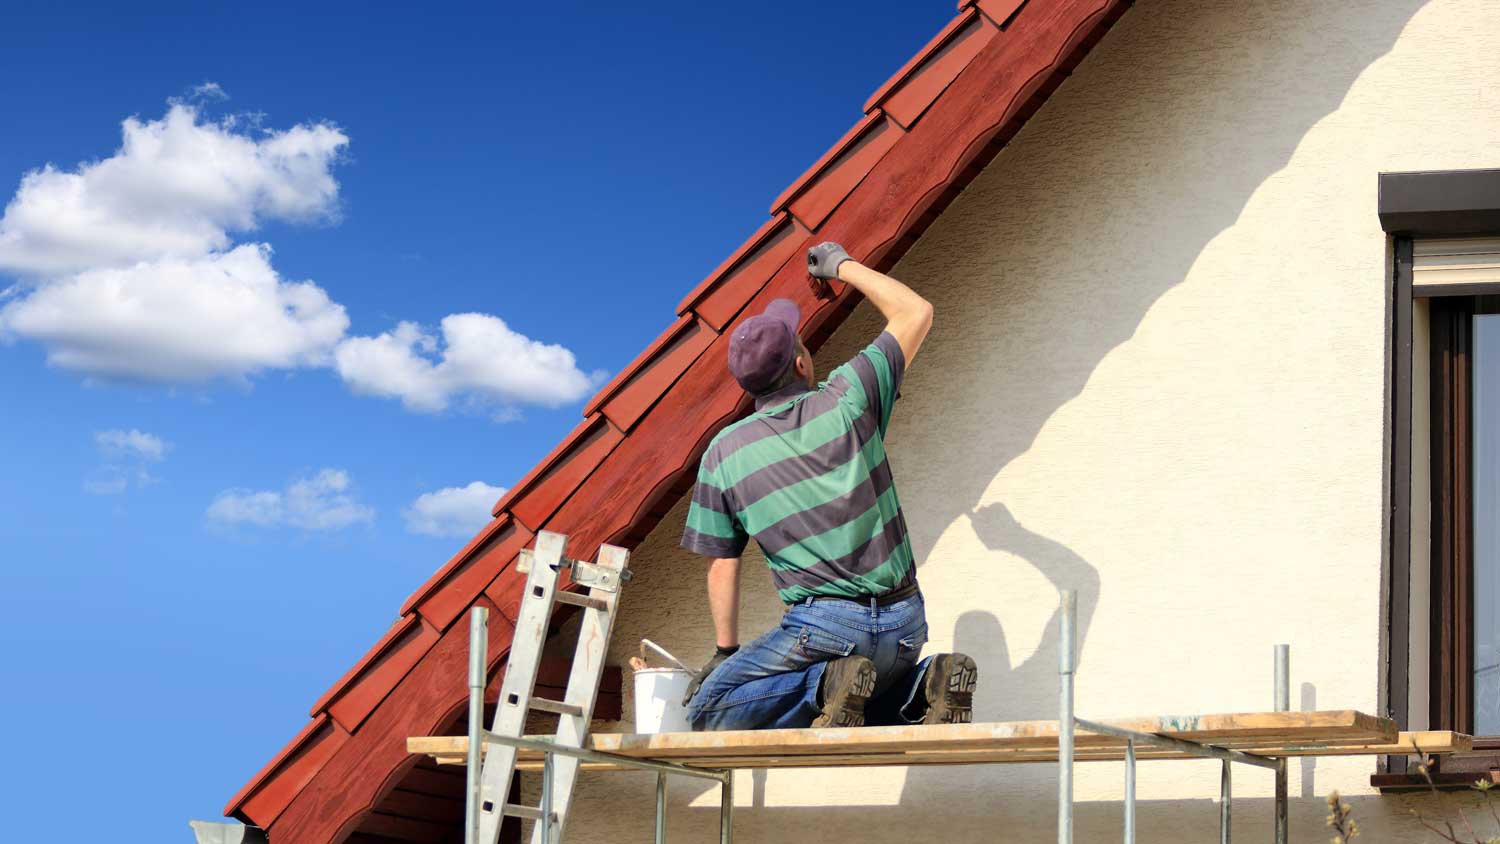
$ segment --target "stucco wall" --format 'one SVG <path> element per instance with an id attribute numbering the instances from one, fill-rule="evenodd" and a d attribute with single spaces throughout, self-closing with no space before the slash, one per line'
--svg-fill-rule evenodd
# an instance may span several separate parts
<path id="1" fill-rule="evenodd" d="M 1482 0 L 1140 0 L 1032 122 L 948 210 L 895 271 L 936 303 L 936 328 L 907 378 L 888 441 L 929 604 L 930 649 L 963 649 L 982 666 L 976 716 L 988 720 L 1055 717 L 1056 587 L 1081 589 L 1085 631 L 1076 699 L 1085 717 L 1270 709 L 1273 643 L 1291 643 L 1293 707 L 1380 709 L 1387 283 L 1387 245 L 1374 214 L 1378 171 L 1500 166 L 1500 1 Z M 1056 769 L 1040 767 L 785 771 L 740 778 L 737 841 L 926 839 L 1052 841 Z M 681 505 L 635 554 L 614 656 L 622 661 L 644 635 L 696 662 L 712 644 L 699 560 L 675 549 L 684 511 Z M 1367 840 L 1421 840 L 1402 799 L 1368 795 L 1371 758 L 1293 763 L 1293 841 L 1327 841 L 1321 797 L 1334 788 L 1353 795 Z M 1140 770 L 1141 834 L 1145 840 L 1202 840 L 1214 834 L 1217 763 L 1150 763 Z M 586 777 L 568 838 L 574 841 L 650 840 L 652 779 L 646 774 Z M 1095 763 L 1078 770 L 1080 841 L 1117 836 L 1121 766 Z M 672 840 L 710 840 L 718 796 L 697 783 L 672 784 Z M 1237 770 L 1236 836 L 1269 836 L 1270 775 Z M 748 560 L 743 628 L 746 638 L 773 623 L 780 610 L 758 559 Z M 863 307 L 819 356 L 824 370 L 873 337 L 879 322 Z"/>

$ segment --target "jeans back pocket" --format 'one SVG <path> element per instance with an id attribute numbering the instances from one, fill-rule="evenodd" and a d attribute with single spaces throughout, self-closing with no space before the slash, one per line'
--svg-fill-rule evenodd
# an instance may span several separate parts
<path id="1" fill-rule="evenodd" d="M 845 638 L 811 626 L 803 626 L 799 632 L 797 648 L 806 658 L 817 661 L 851 655 L 857 644 Z"/>

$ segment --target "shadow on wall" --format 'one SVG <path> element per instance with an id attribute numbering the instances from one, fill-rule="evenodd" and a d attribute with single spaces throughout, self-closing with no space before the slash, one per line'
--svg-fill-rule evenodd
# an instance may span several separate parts
<path id="1" fill-rule="evenodd" d="M 1098 570 L 1069 547 L 1020 525 L 1004 503 L 984 503 L 995 477 L 1030 448 L 1057 411 L 1080 393 L 1105 356 L 1134 335 L 1151 306 L 1184 279 L 1210 241 L 1235 223 L 1259 186 L 1285 166 L 1310 128 L 1339 107 L 1362 70 L 1389 51 L 1406 24 L 1428 0 L 1385 0 L 1378 4 L 1290 0 L 1139 0 L 1082 66 L 906 256 L 897 272 L 934 301 L 941 324 L 904 387 L 908 417 L 920 391 L 933 391 L 918 401 L 943 413 L 936 423 L 898 416 L 892 447 L 919 567 L 942 567 L 932 546 L 962 518 L 987 550 L 1025 559 L 1057 587 L 1078 589 L 1080 659 L 1103 586 Z M 859 834 L 875 822 L 892 830 L 949 829 L 956 813 L 980 835 L 1012 821 L 1019 840 L 1049 840 L 1056 772 L 1045 766 L 1021 766 L 981 777 L 974 768 L 911 768 L 898 806 L 835 810 L 758 809 L 738 816 L 750 839 L 792 834 L 802 822 L 817 822 L 821 838 Z M 1039 649 L 1016 664 L 1005 635 L 1005 605 L 997 601 L 993 609 L 965 611 L 956 621 L 954 644 L 980 661 L 980 719 L 1056 718 L 1057 617 L 1054 611 Z M 851 355 L 879 330 L 875 314 L 863 305 L 818 356 L 824 368 Z M 1165 833 L 1179 813 L 1203 813 L 1205 835 L 1214 829 L 1208 800 L 1143 805 L 1142 830 L 1159 823 Z M 1118 805 L 1084 805 L 1079 820 L 1118 824 Z M 1069 249 L 1069 275 L 1056 270 L 1059 248 Z M 746 616 L 747 627 L 773 621 L 757 612 Z M 1304 766 L 1304 797 L 1311 797 L 1312 771 Z M 1320 811 L 1309 802 L 1297 810 L 1304 815 Z M 903 465 L 902 452 L 923 455 Z"/>
<path id="2" fill-rule="evenodd" d="M 1309 756 L 1300 759 L 1301 779 L 1301 789 L 1300 793 L 1303 798 L 1310 798 L 1316 795 L 1315 775 L 1316 767 L 1316 757 Z M 1315 683 L 1305 682 L 1300 685 L 1301 696 L 1300 705 L 1302 711 L 1307 712 L 1317 711 L 1317 696 Z"/>
<path id="3" fill-rule="evenodd" d="M 957 520 L 968 519 L 983 547 L 1028 561 L 1056 587 L 1079 590 L 1079 660 L 1084 662 L 1089 626 L 1105 585 L 1095 567 L 1061 542 L 1026 529 L 1002 503 L 980 504 L 997 475 L 1030 449 L 1055 412 L 1079 394 L 1106 355 L 1133 336 L 1152 305 L 1186 276 L 1210 241 L 1235 223 L 1259 186 L 1285 167 L 1308 130 L 1338 107 L 1362 71 L 1390 50 L 1401 30 L 1427 0 L 1392 0 L 1373 5 L 1301 0 L 1142 0 L 1125 16 L 1073 78 L 950 209 L 906 259 L 901 271 L 935 292 L 936 311 L 956 315 L 943 328 L 964 336 L 936 339 L 934 359 L 915 369 L 905 391 L 945 390 L 943 424 L 906 429 L 902 447 L 950 457 L 910 465 L 900 477 L 904 501 L 920 500 L 910 517 L 920 566 L 942 566 L 931 547 Z M 1006 641 L 1003 603 L 991 610 L 964 612 L 955 623 L 954 646 L 979 659 L 981 683 L 976 718 L 1006 720 L 1056 717 L 1058 618 L 1054 610 L 1039 648 L 1017 664 Z M 980 779 L 971 769 L 911 768 L 899 803 L 904 810 L 939 817 L 954 794 L 972 791 L 976 780 L 1006 783 L 1012 794 L 1054 794 L 1054 771 L 1044 766 L 1024 766 Z M 962 277 L 970 271 L 999 285 L 989 325 L 976 325 Z M 1068 266 L 1098 268 L 1096 277 L 1072 279 L 1049 271 L 1058 242 L 1081 251 Z M 1303 764 L 1304 797 L 1313 797 L 1311 762 Z M 998 210 L 976 220 L 968 206 Z M 1074 185 L 1110 185 L 1095 195 Z M 1312 689 L 1303 686 L 1303 707 L 1314 704 Z M 1030 224 L 1045 236 L 1018 237 Z"/>

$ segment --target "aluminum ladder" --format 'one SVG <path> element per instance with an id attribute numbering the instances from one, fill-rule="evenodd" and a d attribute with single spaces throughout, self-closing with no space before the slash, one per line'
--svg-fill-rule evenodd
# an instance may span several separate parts
<path id="1" fill-rule="evenodd" d="M 600 546 L 596 563 L 568 559 L 565 555 L 567 536 L 544 531 L 537 533 L 534 550 L 523 550 L 517 564 L 527 577 L 492 726 L 487 732 L 482 727 L 487 668 L 487 609 L 476 606 L 471 615 L 468 775 L 465 839 L 468 844 L 497 844 L 503 816 L 534 820 L 531 844 L 551 844 L 560 839 L 566 821 L 581 761 L 580 756 L 548 752 L 544 754 L 541 805 L 535 807 L 506 803 L 515 775 L 518 750 L 536 742 L 522 737 L 529 711 L 557 714 L 559 723 L 548 746 L 582 750 L 602 678 L 609 640 L 614 626 L 620 587 L 629 579 L 628 551 L 611 545 Z M 553 610 L 558 603 L 579 607 L 581 614 L 579 635 L 563 701 L 534 697 L 533 692 Z M 562 570 L 569 569 L 573 583 L 588 587 L 586 595 L 558 589 Z"/>

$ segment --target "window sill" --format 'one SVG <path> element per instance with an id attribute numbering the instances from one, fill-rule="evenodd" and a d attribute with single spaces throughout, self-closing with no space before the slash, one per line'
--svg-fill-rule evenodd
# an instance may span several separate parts
<path id="1" fill-rule="evenodd" d="M 1487 771 L 1436 771 L 1431 774 L 1431 783 L 1421 773 L 1381 774 L 1373 774 L 1370 779 L 1371 786 L 1376 788 L 1383 794 L 1426 791 L 1435 788 L 1440 791 L 1459 791 L 1469 789 L 1477 782 L 1487 782 L 1493 785 L 1500 785 L 1500 769 Z"/>

